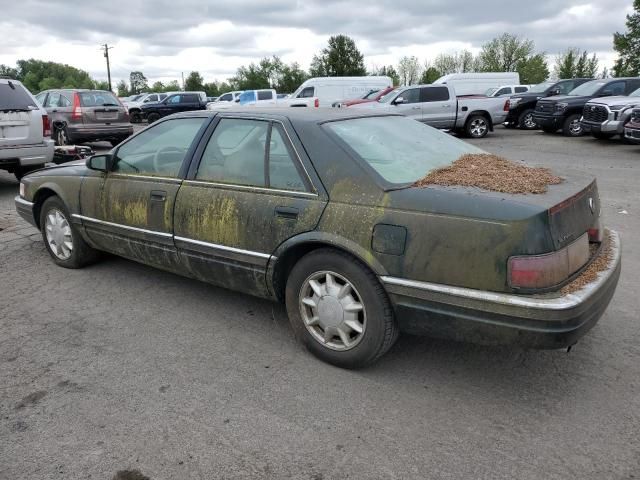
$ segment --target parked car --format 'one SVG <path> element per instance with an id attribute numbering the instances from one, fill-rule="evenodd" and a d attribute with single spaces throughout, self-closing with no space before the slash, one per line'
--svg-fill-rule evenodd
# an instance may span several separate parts
<path id="1" fill-rule="evenodd" d="M 631 143 L 636 144 L 640 144 L 640 108 L 633 108 L 629 122 L 625 126 L 624 130 L 625 140 Z"/>
<path id="2" fill-rule="evenodd" d="M 397 87 L 390 86 L 383 89 L 377 90 L 373 90 L 356 99 L 346 100 L 334 105 L 340 107 L 347 107 L 358 104 L 376 102 L 389 93 Z"/>
<path id="3" fill-rule="evenodd" d="M 486 343 L 506 343 L 538 348 L 562 348 L 573 344 L 598 321 L 614 293 L 620 272 L 619 235 L 609 230 L 609 254 L 598 277 L 568 295 L 559 290 L 600 256 L 603 234 L 596 180 L 566 175 L 565 181 L 540 195 L 504 194 L 466 187 L 414 187 L 415 182 L 434 169 L 451 164 L 463 154 L 483 152 L 473 146 L 403 116 L 345 109 L 286 109 L 188 112 L 165 118 L 133 136 L 110 153 L 93 156 L 83 164 L 50 168 L 24 176 L 15 204 L 20 215 L 43 232 L 44 245 L 56 264 L 75 269 L 95 261 L 102 250 L 224 287 L 283 302 L 296 335 L 319 358 L 342 367 L 360 367 L 375 361 L 393 345 L 399 330 Z"/>
<path id="4" fill-rule="evenodd" d="M 128 110 L 131 123 L 140 123 L 143 118 L 141 107 L 143 104 L 160 102 L 166 98 L 171 93 L 179 93 L 177 92 L 171 92 L 167 93 L 146 93 L 136 97 L 135 99 L 124 103 Z"/>
<path id="5" fill-rule="evenodd" d="M 246 90 L 239 95 L 235 102 L 218 102 L 208 103 L 206 107 L 209 110 L 221 110 L 235 108 L 239 105 L 246 106 L 256 106 L 260 107 L 271 106 L 275 106 L 278 102 L 276 90 L 272 89 L 260 89 L 258 90 Z"/>
<path id="6" fill-rule="evenodd" d="M 531 85 L 502 85 L 497 87 L 491 87 L 485 91 L 485 96 L 490 97 L 498 97 L 526 92 L 530 89 Z"/>
<path id="7" fill-rule="evenodd" d="M 401 114 L 440 129 L 452 130 L 474 138 L 482 138 L 498 124 L 503 123 L 506 116 L 506 100 L 499 98 L 457 98 L 454 88 L 449 85 L 442 85 L 431 84 L 427 85 L 417 85 L 395 89 L 377 102 L 352 105 L 349 109 L 373 109 L 384 112 Z"/>
<path id="8" fill-rule="evenodd" d="M 582 128 L 585 133 L 589 133 L 596 138 L 601 139 L 610 139 L 618 135 L 625 139 L 624 126 L 630 120 L 633 108 L 640 105 L 640 88 L 633 92 L 628 96 L 618 96 L 594 99 L 590 101 L 585 105 L 581 122 Z"/>
<path id="9" fill-rule="evenodd" d="M 290 94 L 284 93 L 280 93 L 276 95 L 279 100 L 285 99 L 290 97 Z"/>
<path id="10" fill-rule="evenodd" d="M 317 77 L 306 80 L 289 98 L 284 100 L 289 106 L 298 107 L 329 107 L 348 99 L 352 99 L 371 91 L 390 87 L 394 84 L 389 76 L 358 76 L 356 77 Z"/>
<path id="11" fill-rule="evenodd" d="M 517 127 L 522 129 L 531 130 L 539 128 L 533 117 L 537 101 L 542 98 L 561 95 L 566 95 L 575 88 L 591 80 L 590 78 L 574 78 L 551 82 L 544 82 L 534 86 L 526 93 L 512 96 L 509 101 L 509 110 L 505 123 L 505 127 L 509 128 L 513 128 Z"/>
<path id="12" fill-rule="evenodd" d="M 221 95 L 217 98 L 216 102 L 235 102 L 239 96 L 243 91 L 230 91 L 232 92 L 227 92 Z"/>
<path id="13" fill-rule="evenodd" d="M 477 73 L 457 73 L 445 75 L 437 79 L 433 84 L 453 86 L 459 96 L 470 95 L 483 95 L 490 88 L 494 88 L 503 85 L 517 85 L 521 83 L 518 72 L 491 72 Z"/>
<path id="14" fill-rule="evenodd" d="M 51 134 L 49 118 L 46 111 L 31 93 L 23 85 L 20 81 L 0 77 L 0 169 L 13 173 L 18 180 L 28 172 L 42 167 L 53 159 L 54 149 L 54 142 L 49 138 Z"/>
<path id="15" fill-rule="evenodd" d="M 53 89 L 41 92 L 36 97 L 47 111 L 51 123 L 52 137 L 57 145 L 63 146 L 72 144 L 99 141 L 109 141 L 114 147 L 133 133 L 133 127 L 130 122 L 128 112 L 112 92 L 100 90 L 76 89 Z"/>
<path id="16" fill-rule="evenodd" d="M 140 107 L 143 119 L 146 119 L 149 123 L 153 123 L 163 117 L 174 113 L 206 109 L 207 105 L 207 98 L 205 92 L 181 92 L 172 94 L 160 102 L 152 102 L 144 104 Z"/>
<path id="17" fill-rule="evenodd" d="M 207 101 L 208 103 L 217 101 L 219 97 L 215 97 L 215 96 L 213 97 L 207 97 Z"/>
<path id="18" fill-rule="evenodd" d="M 640 78 L 614 78 L 608 79 L 593 80 L 585 83 L 574 89 L 565 96 L 554 96 L 539 100 L 536 105 L 536 109 L 534 113 L 534 121 L 547 133 L 554 133 L 561 128 L 564 136 L 579 136 L 583 135 L 581 119 L 584 107 L 589 100 L 600 97 L 627 95 L 640 87 Z"/>

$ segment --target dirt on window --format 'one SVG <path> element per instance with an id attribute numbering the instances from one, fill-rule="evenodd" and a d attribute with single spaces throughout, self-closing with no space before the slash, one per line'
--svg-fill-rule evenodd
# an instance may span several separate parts
<path id="1" fill-rule="evenodd" d="M 517 163 L 493 154 L 465 154 L 458 159 L 449 166 L 434 170 L 421 179 L 414 183 L 414 187 L 426 187 L 430 185 L 455 186 L 469 186 L 502 193 L 525 194 L 541 194 L 546 192 L 549 185 L 560 184 L 564 179 L 554 175 L 546 168 L 532 167 Z"/>
<path id="2" fill-rule="evenodd" d="M 596 280 L 599 273 L 607 269 L 608 266 L 612 257 L 611 244 L 610 238 L 608 232 L 606 232 L 598 255 L 586 269 L 574 280 L 563 287 L 560 291 L 561 295 L 565 295 L 576 292 L 586 285 Z M 597 244 L 590 244 L 590 248 L 597 249 Z"/>

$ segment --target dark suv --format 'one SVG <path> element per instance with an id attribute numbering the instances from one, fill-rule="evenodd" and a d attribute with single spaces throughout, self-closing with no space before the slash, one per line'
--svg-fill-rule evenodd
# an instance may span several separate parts
<path id="1" fill-rule="evenodd" d="M 133 134 L 133 127 L 130 122 L 127 110 L 112 92 L 99 90 L 67 89 L 43 91 L 35 97 L 45 108 L 50 119 L 52 131 L 52 137 L 57 145 L 68 145 L 79 143 L 97 141 L 110 141 L 114 146 Z"/>
<path id="2" fill-rule="evenodd" d="M 531 130 L 539 128 L 533 118 L 535 107 L 539 99 L 552 96 L 565 95 L 575 88 L 591 80 L 590 78 L 576 78 L 572 79 L 566 79 L 555 82 L 545 82 L 534 86 L 526 92 L 514 95 L 509 99 L 509 112 L 504 125 L 508 128 L 513 128 L 517 127 L 523 129 Z"/>
<path id="3" fill-rule="evenodd" d="M 144 104 L 140 107 L 143 118 L 147 119 L 150 124 L 163 117 L 174 113 L 197 110 L 205 110 L 208 102 L 205 92 L 181 92 L 170 95 L 161 102 L 153 102 Z"/>
<path id="4" fill-rule="evenodd" d="M 534 114 L 534 120 L 546 133 L 553 133 L 561 128 L 565 136 L 581 136 L 583 132 L 581 121 L 582 114 L 586 103 L 590 100 L 597 97 L 618 96 L 628 95 L 635 90 L 640 87 L 640 78 L 613 78 L 595 80 L 582 84 L 564 96 L 554 96 L 538 101 Z"/>

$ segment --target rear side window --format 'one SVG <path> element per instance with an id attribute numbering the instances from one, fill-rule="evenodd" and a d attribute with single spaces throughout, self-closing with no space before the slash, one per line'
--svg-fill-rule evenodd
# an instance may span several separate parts
<path id="1" fill-rule="evenodd" d="M 521 93 L 526 92 L 528 91 L 527 87 L 515 87 L 515 93 Z"/>
<path id="2" fill-rule="evenodd" d="M 268 185 L 273 188 L 285 190 L 304 191 L 306 188 L 299 171 L 297 167 L 297 163 L 294 159 L 294 154 L 290 145 L 285 139 L 281 125 L 274 125 L 271 132 L 269 148 L 269 174 Z"/>
<path id="3" fill-rule="evenodd" d="M 111 106 L 120 106 L 119 102 L 113 94 L 109 92 L 103 91 L 93 91 L 91 92 L 78 92 L 79 97 L 81 106 L 86 107 Z"/>
<path id="4" fill-rule="evenodd" d="M 496 96 L 504 95 L 506 94 L 510 94 L 511 92 L 511 88 L 509 87 L 503 87 L 505 88 L 501 88 L 495 95 Z"/>
<path id="5" fill-rule="evenodd" d="M 31 97 L 22 85 L 12 82 L 11 81 L 11 86 L 8 81 L 7 83 L 0 83 L 0 110 L 27 110 L 35 108 L 35 109 L 39 108 L 36 103 Z"/>
<path id="6" fill-rule="evenodd" d="M 423 102 L 444 101 L 449 100 L 449 92 L 448 88 L 444 87 L 427 87 L 421 89 L 421 101 Z"/>
<path id="7" fill-rule="evenodd" d="M 273 96 L 271 91 L 259 91 L 257 92 L 258 96 L 258 100 L 270 100 L 274 97 Z"/>
<path id="8" fill-rule="evenodd" d="M 603 88 L 602 93 L 604 95 L 616 96 L 621 95 L 625 95 L 626 86 L 627 86 L 626 82 L 622 81 L 618 82 L 614 82 L 608 85 Z"/>
<path id="9" fill-rule="evenodd" d="M 305 87 L 300 93 L 297 97 L 298 98 L 307 98 L 314 97 L 314 93 L 315 89 L 314 87 Z"/>
<path id="10" fill-rule="evenodd" d="M 198 95 L 192 94 L 185 94 L 187 95 L 183 95 L 182 98 L 181 103 L 197 103 L 198 101 Z"/>

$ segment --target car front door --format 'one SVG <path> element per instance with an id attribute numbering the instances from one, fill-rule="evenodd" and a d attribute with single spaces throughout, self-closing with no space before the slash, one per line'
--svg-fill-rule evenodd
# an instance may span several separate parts
<path id="1" fill-rule="evenodd" d="M 159 267 L 177 268 L 179 264 L 173 240 L 173 213 L 174 203 L 186 169 L 186 163 L 193 150 L 192 146 L 208 119 L 202 117 L 173 119 L 158 122 L 121 145 L 114 153 L 112 170 L 106 173 L 87 176 L 83 182 L 80 196 L 81 212 L 79 216 L 90 239 L 101 249 Z"/>
<path id="2" fill-rule="evenodd" d="M 201 143 L 187 178 L 178 192 L 175 209 L 175 242 L 181 258 L 194 276 L 214 284 L 260 296 L 267 296 L 266 271 L 273 252 L 282 242 L 295 235 L 315 228 L 328 200 L 291 128 L 285 122 L 228 117 L 221 116 L 207 143 Z"/>
<path id="3" fill-rule="evenodd" d="M 419 121 L 423 121 L 423 107 L 421 101 L 420 88 L 409 88 L 399 93 L 395 100 L 393 100 L 393 105 L 395 105 L 395 112 L 401 114 Z"/>
<path id="4" fill-rule="evenodd" d="M 431 126 L 438 128 L 451 128 L 455 120 L 455 115 L 456 103 L 455 99 L 450 99 L 449 89 L 445 86 L 428 86 L 420 88 L 421 102 L 422 106 L 423 122 Z"/>

